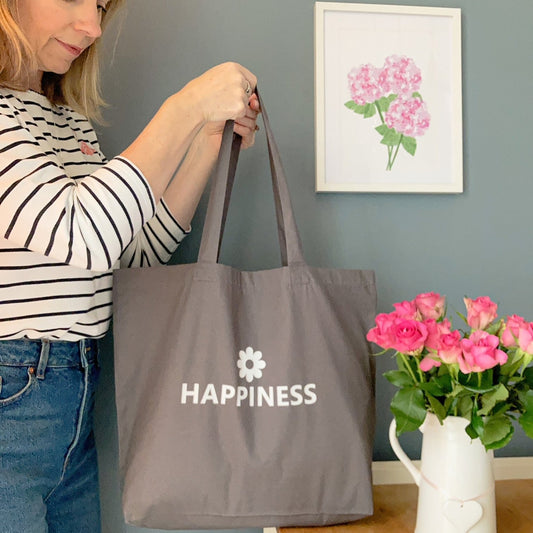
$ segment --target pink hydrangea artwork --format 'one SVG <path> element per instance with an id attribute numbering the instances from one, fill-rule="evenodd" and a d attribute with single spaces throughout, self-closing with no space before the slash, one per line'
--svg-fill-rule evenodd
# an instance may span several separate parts
<path id="1" fill-rule="evenodd" d="M 375 129 L 381 137 L 381 144 L 385 145 L 388 157 L 386 170 L 391 171 L 397 158 L 400 146 L 413 157 L 417 148 L 417 138 L 425 134 L 430 125 L 431 118 L 426 105 L 419 91 L 422 83 L 422 75 L 420 69 L 410 57 L 391 55 L 386 58 L 382 67 L 377 67 L 371 64 L 363 64 L 352 69 L 348 74 L 348 82 L 351 98 L 344 106 L 367 119 L 377 114 L 381 122 Z"/>

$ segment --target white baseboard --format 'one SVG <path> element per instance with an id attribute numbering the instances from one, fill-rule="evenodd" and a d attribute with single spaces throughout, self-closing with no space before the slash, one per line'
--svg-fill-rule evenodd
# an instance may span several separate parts
<path id="1" fill-rule="evenodd" d="M 533 457 L 505 457 L 494 459 L 494 472 L 496 480 L 517 479 L 533 479 Z M 374 485 L 414 483 L 414 480 L 405 467 L 400 461 L 378 461 L 372 463 L 373 481 Z M 420 468 L 420 461 L 413 461 L 416 467 Z"/>

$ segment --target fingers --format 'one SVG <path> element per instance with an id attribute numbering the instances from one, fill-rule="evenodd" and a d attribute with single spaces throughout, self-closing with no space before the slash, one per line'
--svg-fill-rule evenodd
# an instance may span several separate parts
<path id="1" fill-rule="evenodd" d="M 247 123 L 245 122 L 250 120 L 255 122 L 259 113 L 259 111 L 255 109 L 253 109 L 249 104 L 246 109 L 244 117 L 240 117 L 235 120 L 238 121 L 243 121 L 243 123 Z"/>
<path id="2" fill-rule="evenodd" d="M 256 94 L 253 94 L 249 99 L 245 111 L 244 115 L 241 117 L 237 117 L 235 120 L 243 125 L 247 126 L 254 127 L 260 110 L 258 99 Z"/>
<path id="3" fill-rule="evenodd" d="M 244 131 L 246 135 L 248 132 L 252 132 L 256 131 L 256 121 L 251 119 L 239 119 L 235 122 L 234 127 L 235 131 L 241 135 L 243 135 L 239 132 Z M 240 131 L 235 130 L 238 128 Z"/>
<path id="4" fill-rule="evenodd" d="M 257 79 L 254 74 L 244 67 L 236 63 L 224 63 L 209 70 L 188 84 L 185 92 L 189 95 L 194 107 L 199 110 L 204 122 L 215 122 L 224 120 L 241 118 L 247 115 L 249 109 L 258 110 L 257 98 L 253 93 L 257 84 Z"/>
<path id="5" fill-rule="evenodd" d="M 257 86 L 257 80 L 256 76 L 243 66 L 236 64 L 236 65 L 241 71 L 243 76 L 242 81 L 242 86 L 244 91 L 246 108 L 246 115 L 250 116 L 248 112 L 249 108 L 250 109 L 257 113 L 253 117 L 255 118 L 260 110 L 260 107 L 257 95 L 255 94 L 255 90 Z"/>
<path id="6" fill-rule="evenodd" d="M 241 149 L 245 149 L 249 148 L 253 146 L 255 142 L 255 131 L 251 131 L 248 129 L 243 128 L 236 125 L 234 129 L 235 133 L 239 134 L 242 138 Z"/>
<path id="7" fill-rule="evenodd" d="M 186 87 L 189 95 L 194 95 L 193 100 L 200 110 L 207 131 L 217 135 L 221 133 L 220 125 L 231 119 L 235 121 L 234 131 L 242 137 L 242 147 L 247 148 L 253 145 L 255 141 L 255 133 L 258 128 L 256 123 L 260 107 L 258 97 L 254 92 L 257 85 L 257 79 L 254 74 L 244 67 L 236 63 L 224 63 L 213 68 L 191 82 Z"/>
<path id="8" fill-rule="evenodd" d="M 234 131 L 242 137 L 242 148 L 245 149 L 250 147 L 254 145 L 255 141 L 255 134 L 258 130 L 257 121 L 258 112 L 251 109 L 249 109 L 246 116 L 236 120 L 234 126 Z"/>
<path id="9" fill-rule="evenodd" d="M 251 109 L 257 112 L 261 112 L 259 101 L 257 94 L 252 94 L 252 95 L 249 100 L 248 105 Z"/>

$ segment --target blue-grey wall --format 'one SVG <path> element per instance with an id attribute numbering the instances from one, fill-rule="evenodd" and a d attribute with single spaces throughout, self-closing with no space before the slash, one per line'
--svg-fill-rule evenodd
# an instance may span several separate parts
<path id="1" fill-rule="evenodd" d="M 533 260 L 530 217 L 533 188 L 531 165 L 532 147 L 533 41 L 531 0 L 419 0 L 408 4 L 462 8 L 463 50 L 464 193 L 460 195 L 320 194 L 314 192 L 314 45 L 313 0 L 128 0 L 128 11 L 117 43 L 114 36 L 106 39 L 106 61 L 113 61 L 104 74 L 105 95 L 111 105 L 105 114 L 111 125 L 101 129 L 101 144 L 109 157 L 119 152 L 133 140 L 165 98 L 214 64 L 229 60 L 241 62 L 256 73 L 281 151 L 307 260 L 311 265 L 341 268 L 372 268 L 377 272 L 380 311 L 389 311 L 393 302 L 413 298 L 418 292 L 435 291 L 448 296 L 450 309 L 463 310 L 462 297 L 488 295 L 500 304 L 501 315 L 516 313 L 533 320 L 531 279 Z M 264 136 L 259 135 L 255 147 L 242 155 L 222 261 L 245 269 L 268 268 L 279 265 Z M 108 337 L 96 421 L 100 454 L 104 533 L 143 531 L 123 525 L 120 508 L 112 369 L 112 342 Z M 380 375 L 393 364 L 386 355 L 377 361 L 377 405 L 378 419 L 374 459 L 394 459 L 386 434 L 391 417 L 388 406 L 394 390 Z M 205 204 L 205 197 L 194 222 L 195 232 L 176 254 L 175 262 L 195 261 Z M 533 444 L 518 427 L 516 437 L 499 455 L 533 455 Z M 413 434 L 401 439 L 413 458 L 419 453 L 419 437 Z"/>

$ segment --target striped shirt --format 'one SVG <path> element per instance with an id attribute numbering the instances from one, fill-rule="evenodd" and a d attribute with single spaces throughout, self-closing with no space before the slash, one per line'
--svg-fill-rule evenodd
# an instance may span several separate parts
<path id="1" fill-rule="evenodd" d="M 65 106 L 54 106 L 44 96 L 32 91 L 21 92 L 0 88 L 0 340 L 28 337 L 75 341 L 82 338 L 103 336 L 109 327 L 112 310 L 112 270 L 119 267 L 145 266 L 166 263 L 186 233 L 173 217 L 163 201 L 155 205 L 151 189 L 139 169 L 127 159 L 119 156 L 107 162 L 100 149 L 95 132 L 86 118 Z"/>

